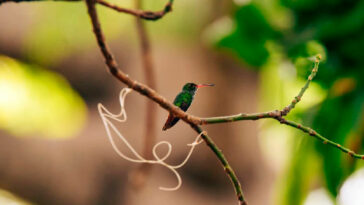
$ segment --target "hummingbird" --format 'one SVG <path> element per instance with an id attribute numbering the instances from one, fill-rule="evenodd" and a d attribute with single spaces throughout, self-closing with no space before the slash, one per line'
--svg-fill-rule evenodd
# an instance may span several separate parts
<path id="1" fill-rule="evenodd" d="M 190 83 L 186 83 L 183 87 L 181 92 L 178 94 L 174 100 L 173 104 L 177 106 L 183 110 L 183 111 L 187 111 L 191 104 L 198 88 L 212 86 L 214 86 L 214 84 L 200 84 Z M 176 124 L 179 120 L 181 118 L 176 117 L 171 113 L 169 113 L 169 115 L 162 130 L 164 131 L 170 128 Z"/>

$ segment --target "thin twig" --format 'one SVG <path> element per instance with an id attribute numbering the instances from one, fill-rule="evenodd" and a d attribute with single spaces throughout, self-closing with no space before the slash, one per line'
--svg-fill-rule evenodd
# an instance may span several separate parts
<path id="1" fill-rule="evenodd" d="M 227 116 L 223 116 L 204 118 L 200 118 L 201 120 L 201 125 L 213 124 L 222 123 L 226 123 L 239 121 L 250 120 L 257 120 L 267 118 L 274 118 L 278 114 L 279 116 L 279 111 L 272 111 L 270 112 L 257 113 L 249 114 L 243 113 Z"/>
<path id="2" fill-rule="evenodd" d="M 355 153 L 354 151 L 339 144 L 329 140 L 316 132 L 316 131 L 309 127 L 304 126 L 298 123 L 291 121 L 285 119 L 284 116 L 288 115 L 288 114 L 302 98 L 303 95 L 309 86 L 309 85 L 312 80 L 316 75 L 318 71 L 318 67 L 321 59 L 321 55 L 317 55 L 314 64 L 313 68 L 305 84 L 301 89 L 298 95 L 294 98 L 290 104 L 280 111 L 276 110 L 268 112 L 248 114 L 241 113 L 236 115 L 215 117 L 207 118 L 201 118 L 201 125 L 210 124 L 225 123 L 238 121 L 266 119 L 269 118 L 277 120 L 281 123 L 298 129 L 316 138 L 321 141 L 325 144 L 328 144 L 355 158 L 364 160 L 364 153 L 363 155 Z"/>
<path id="3" fill-rule="evenodd" d="M 148 20 L 157 20 L 163 17 L 163 16 L 173 10 L 172 9 L 173 0 L 169 0 L 166 5 L 165 5 L 163 10 L 159 11 L 145 11 L 137 9 L 129 9 L 121 7 L 103 0 L 96 0 L 97 3 L 114 10 L 119 12 L 126 13 L 130 14 L 143 19 Z"/>
<path id="4" fill-rule="evenodd" d="M 287 120 L 283 118 L 280 121 L 281 123 L 298 129 L 304 132 L 309 134 L 309 135 L 314 137 L 326 144 L 330 145 L 338 149 L 354 158 L 361 159 L 363 159 L 364 161 L 364 155 L 355 153 L 354 151 L 347 148 L 324 137 L 311 128 L 309 127 L 307 127 L 295 122 Z"/>
<path id="5" fill-rule="evenodd" d="M 283 124 L 296 128 L 320 140 L 325 144 L 328 144 L 346 153 L 355 158 L 364 160 L 364 153 L 363 155 L 359 154 L 357 154 L 352 150 L 334 142 L 329 140 L 316 132 L 316 131 L 311 128 L 292 121 L 287 120 L 281 115 L 281 111 L 276 110 L 276 111 L 267 112 L 263 113 L 247 114 L 243 114 L 243 113 L 235 115 L 218 117 L 205 118 L 201 118 L 202 124 L 208 124 L 225 123 L 239 121 L 249 120 L 270 119 L 274 119 L 278 121 Z"/>
<path id="6" fill-rule="evenodd" d="M 137 9 L 130 9 L 121 7 L 115 4 L 113 4 L 103 0 L 96 0 L 97 3 L 106 7 L 114 10 L 118 12 L 125 13 L 141 18 L 145 20 L 150 20 L 154 21 L 159 19 L 163 17 L 168 13 L 172 11 L 173 0 L 169 0 L 161 11 L 145 11 Z M 0 4 L 2 3 L 9 2 L 13 2 L 17 3 L 24 2 L 47 1 L 55 1 L 74 2 L 78 2 L 83 0 L 0 0 Z"/>
<path id="7" fill-rule="evenodd" d="M 276 110 L 267 112 L 259 113 L 248 114 L 242 113 L 234 115 L 228 116 L 224 116 L 205 118 L 201 118 L 201 123 L 202 125 L 209 124 L 232 122 L 244 120 L 257 120 L 265 118 L 272 118 L 283 117 L 287 115 L 295 106 L 301 100 L 303 95 L 309 86 L 310 83 L 315 76 L 318 71 L 318 67 L 321 59 L 321 55 L 317 55 L 312 69 L 310 74 L 305 84 L 301 89 L 298 95 L 293 99 L 291 103 L 282 110 L 280 111 Z"/>
<path id="8" fill-rule="evenodd" d="M 281 111 L 281 115 L 284 116 L 285 116 L 294 108 L 297 103 L 301 100 L 304 93 L 307 89 L 312 80 L 316 75 L 318 71 L 319 64 L 321 59 L 321 54 L 317 55 L 315 60 L 313 69 L 312 69 L 311 73 L 308 78 L 305 85 L 301 89 L 298 95 L 292 100 L 291 104 L 290 104 Z"/>

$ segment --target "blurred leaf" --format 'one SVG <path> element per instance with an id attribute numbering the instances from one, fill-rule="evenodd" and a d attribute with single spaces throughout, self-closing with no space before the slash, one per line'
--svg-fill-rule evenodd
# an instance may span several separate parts
<path id="1" fill-rule="evenodd" d="M 291 8 L 302 10 L 309 9 L 309 8 L 312 9 L 312 8 L 317 6 L 318 5 L 318 1 L 314 0 L 281 0 L 283 5 L 285 5 Z"/>
<path id="2" fill-rule="evenodd" d="M 363 96 L 358 92 L 352 92 L 339 97 L 328 98 L 323 103 L 315 118 L 313 126 L 318 132 L 329 139 L 347 147 L 351 137 L 357 135 L 351 135 L 352 131 L 360 129 L 363 104 Z M 320 142 L 316 142 L 316 151 L 323 157 L 323 166 L 326 185 L 330 193 L 336 197 L 339 187 L 347 176 L 354 170 L 354 165 L 355 165 L 348 155 L 341 152 L 340 151 L 329 146 L 325 146 Z M 344 108 L 345 112 L 341 112 Z"/>
<path id="3" fill-rule="evenodd" d="M 264 66 L 262 66 L 259 74 L 260 84 L 260 89 L 259 91 L 261 100 L 259 103 L 263 110 L 271 110 L 285 107 L 298 93 L 306 82 L 307 78 L 310 74 L 313 67 L 313 61 L 307 58 L 297 58 L 295 65 L 285 58 L 284 54 L 277 44 L 273 44 L 269 43 L 267 47 L 270 53 L 270 57 Z M 327 91 L 317 84 L 314 80 L 310 85 L 309 90 L 305 93 L 301 103 L 292 110 L 293 117 L 296 114 L 305 112 L 309 108 L 315 106 L 323 101 L 327 95 Z M 297 64 L 298 60 L 302 60 L 305 64 L 306 74 L 302 79 L 297 73 L 301 73 L 302 67 Z"/>
<path id="4" fill-rule="evenodd" d="M 260 2 L 252 0 L 254 2 L 240 8 L 234 13 L 231 31 L 219 39 L 216 44 L 220 48 L 230 51 L 238 58 L 253 66 L 260 66 L 261 70 L 261 86 L 262 104 L 270 109 L 275 109 L 286 100 L 286 95 L 291 89 L 296 88 L 290 80 L 297 80 L 296 75 L 306 79 L 312 68 L 312 62 L 306 58 L 320 53 L 324 60 L 320 65 L 319 72 L 313 81 L 320 84 L 321 97 L 308 107 L 304 106 L 295 108 L 290 117 L 294 118 L 301 114 L 300 119 L 304 118 L 304 125 L 311 126 L 324 136 L 334 141 L 351 148 L 358 152 L 364 149 L 363 134 L 363 113 L 364 95 L 362 91 L 364 87 L 364 52 L 362 52 L 364 44 L 364 1 L 360 0 L 268 0 Z M 358 168 L 359 163 L 341 152 L 307 136 L 300 145 L 298 140 L 298 150 L 294 154 L 289 171 L 284 177 L 282 198 L 279 204 L 300 204 L 313 186 L 317 187 L 318 182 L 320 186 L 325 185 L 332 196 L 336 196 L 339 187 L 343 181 L 354 169 Z M 287 16 L 290 12 L 293 18 L 291 25 L 285 27 L 275 23 L 280 18 Z M 292 72 L 291 65 L 286 63 L 286 57 L 292 58 L 296 69 L 296 73 Z M 274 6 L 276 2 L 281 2 L 277 9 L 268 9 Z M 304 99 L 312 96 L 306 96 L 315 86 L 311 86 Z M 322 170 L 318 163 L 322 157 Z M 266 69 L 273 66 L 280 67 L 275 69 Z M 274 45 L 276 49 L 270 49 L 270 45 Z M 279 9 L 283 4 L 286 9 Z M 284 86 L 277 81 L 284 81 Z M 324 102 L 320 104 L 322 97 L 324 97 Z M 324 96 L 329 93 L 329 97 Z M 278 17 L 273 14 L 277 13 Z"/>
<path id="5" fill-rule="evenodd" d="M 318 54 L 320 54 L 322 58 L 321 57 L 321 62 L 324 62 L 326 59 L 326 50 L 323 44 L 317 41 L 313 40 L 312 40 L 310 41 L 309 41 L 299 44 L 296 45 L 289 50 L 289 53 L 290 57 L 295 58 L 301 57 L 302 58 L 306 58 L 314 56 Z"/>
<path id="6" fill-rule="evenodd" d="M 333 13 L 329 16 L 327 16 L 318 19 L 316 27 L 317 29 L 316 34 L 316 38 L 324 39 L 327 40 L 339 38 L 357 31 L 362 29 L 364 22 L 364 1 L 357 1 L 356 4 L 354 0 L 352 4 L 349 3 L 350 7 L 349 9 L 345 10 L 345 6 L 341 11 L 343 12 L 337 13 Z"/>
<path id="7" fill-rule="evenodd" d="M 296 140 L 297 145 L 298 149 L 291 152 L 293 157 L 290 165 L 286 173 L 281 177 L 282 195 L 280 199 L 278 204 L 285 205 L 291 205 L 293 201 L 295 205 L 301 205 L 309 191 L 309 189 L 315 175 L 314 173 L 319 170 L 317 164 L 317 159 L 312 155 L 313 145 L 312 139 L 310 139 L 306 136 L 302 136 L 301 134 L 300 140 Z"/>
<path id="8" fill-rule="evenodd" d="M 315 79 L 316 82 L 318 77 L 322 76 L 322 71 L 325 71 L 326 68 L 324 67 L 323 66 L 326 60 L 326 50 L 324 46 L 320 43 L 317 41 L 312 40 L 303 43 L 292 46 L 288 51 L 288 55 L 293 59 L 298 75 L 306 79 L 308 75 L 309 76 L 312 70 L 313 66 L 313 62 L 310 57 L 320 54 L 322 58 L 319 68 L 319 74 Z"/>
<path id="9" fill-rule="evenodd" d="M 35 5 L 36 15 L 34 16 L 35 22 L 26 34 L 24 41 L 24 52 L 29 60 L 38 64 L 47 65 L 58 63 L 66 57 L 76 52 L 83 52 L 87 49 L 96 46 L 95 39 L 92 33 L 92 27 L 85 7 L 84 2 L 43 2 L 43 3 Z M 104 31 L 108 41 L 109 41 L 119 36 L 121 31 L 129 29 L 134 22 L 130 21 L 132 17 L 128 15 L 120 15 L 120 13 L 114 11 L 100 6 L 98 6 L 98 11 L 102 25 Z M 125 1 L 123 6 L 128 7 L 132 6 L 132 1 Z"/>
<path id="10" fill-rule="evenodd" d="M 294 12 L 295 18 L 295 25 L 292 31 L 286 33 L 282 40 L 283 44 L 287 49 L 291 57 L 296 58 L 300 54 L 292 52 L 292 48 L 299 47 L 313 41 L 319 42 L 326 50 L 327 61 L 320 66 L 320 75 L 315 79 L 320 82 L 324 87 L 329 88 L 338 77 L 350 75 L 359 78 L 364 78 L 364 70 L 361 68 L 364 63 L 364 53 L 361 51 L 364 44 L 364 1 L 358 0 L 337 0 L 333 1 L 329 0 L 319 1 L 307 1 L 301 0 L 297 1 L 285 0 L 280 0 Z M 302 6 L 295 6 L 295 4 L 302 4 Z"/>
<path id="11" fill-rule="evenodd" d="M 276 35 L 276 33 L 265 18 L 259 8 L 256 4 L 249 4 L 238 8 L 234 16 L 234 24 L 235 24 L 229 34 L 223 37 L 216 42 L 216 46 L 223 49 L 227 50 L 231 52 L 237 57 L 241 59 L 250 65 L 255 66 L 262 66 L 267 60 L 269 56 L 269 53 L 266 47 L 267 40 L 274 38 Z"/>
<path id="12" fill-rule="evenodd" d="M 348 93 L 352 92 L 357 86 L 357 82 L 355 78 L 345 77 L 347 78 L 342 78 L 335 81 L 335 82 L 331 88 L 331 93 L 334 97 L 341 96 Z"/>
<path id="13" fill-rule="evenodd" d="M 293 204 L 298 205 L 302 204 L 307 196 L 309 192 L 311 187 L 318 184 L 322 181 L 321 162 L 320 158 L 318 158 L 315 152 L 315 139 L 302 132 L 298 130 L 294 130 L 293 138 L 295 142 L 291 148 L 291 160 L 288 167 L 286 171 L 280 178 L 280 185 L 279 204 L 286 205 L 290 205 L 294 202 Z M 316 111 L 312 106 L 308 113 L 307 111 L 303 117 L 302 124 L 307 125 L 311 124 Z"/>
<path id="14" fill-rule="evenodd" d="M 201 33 L 201 27 L 205 26 L 207 21 L 209 21 L 211 17 L 211 13 L 214 4 L 208 0 L 201 0 L 197 1 L 193 0 L 185 0 L 181 1 L 173 1 L 173 12 L 168 13 L 165 18 L 163 18 L 157 21 L 144 21 L 148 27 L 149 33 L 151 37 L 159 42 L 164 43 L 168 40 L 172 40 L 180 42 L 185 42 L 186 40 L 193 41 L 195 44 L 197 38 L 199 40 Z M 143 1 L 143 8 L 146 10 L 160 11 L 163 8 L 167 1 L 168 0 L 155 0 L 151 1 Z M 124 4 L 125 1 L 119 1 L 120 4 Z M 131 0 L 133 6 L 134 0 Z M 136 35 L 133 32 L 132 35 Z"/>
<path id="15" fill-rule="evenodd" d="M 92 29 L 88 14 L 84 2 L 50 2 L 52 1 L 39 4 L 34 4 L 34 8 L 36 15 L 32 16 L 35 23 L 31 27 L 26 34 L 24 41 L 24 53 L 28 60 L 43 65 L 48 65 L 57 64 L 65 58 L 75 53 L 87 52 L 87 50 L 96 46 L 95 38 L 92 33 Z M 154 22 L 146 22 L 151 35 L 157 34 L 155 36 L 165 43 L 166 38 L 176 38 L 174 37 L 184 38 L 198 35 L 199 28 L 203 25 L 208 17 L 209 5 L 206 0 L 202 0 L 197 2 L 193 0 L 186 0 L 184 1 L 176 1 L 174 4 L 175 10 L 167 15 L 167 17 Z M 108 8 L 101 6 L 97 6 L 100 21 L 108 43 L 112 46 L 119 47 L 111 42 L 116 39 L 122 39 L 130 43 L 137 43 L 135 32 L 135 17 L 127 14 L 120 13 Z M 153 1 L 145 1 L 143 7 L 147 10 L 160 11 L 164 6 L 167 0 L 155 0 Z M 133 8 L 134 4 L 134 0 L 110 0 L 109 2 L 114 3 L 125 8 Z"/>
<path id="16" fill-rule="evenodd" d="M 84 103 L 80 97 L 61 76 L 32 65 L 27 65 L 16 61 L 7 57 L 0 56 L 0 128 L 17 135 L 34 135 L 55 138 L 59 138 L 70 137 L 79 131 L 84 123 L 86 115 L 86 108 Z"/>

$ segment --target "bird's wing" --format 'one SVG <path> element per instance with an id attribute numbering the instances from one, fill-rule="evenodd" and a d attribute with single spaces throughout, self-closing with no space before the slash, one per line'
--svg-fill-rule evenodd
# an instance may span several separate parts
<path id="1" fill-rule="evenodd" d="M 174 105 L 178 106 L 179 107 L 184 111 L 188 111 L 187 110 L 190 106 L 192 102 L 193 99 L 192 98 L 190 95 L 186 95 L 185 93 L 181 93 L 177 95 L 174 101 Z"/>
<path id="2" fill-rule="evenodd" d="M 187 111 L 191 104 L 191 101 L 187 102 L 188 101 L 183 101 L 181 104 L 181 106 L 179 106 L 183 111 Z"/>

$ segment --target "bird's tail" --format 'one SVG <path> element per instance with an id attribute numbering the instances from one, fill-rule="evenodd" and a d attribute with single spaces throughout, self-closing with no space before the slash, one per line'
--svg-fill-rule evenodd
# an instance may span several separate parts
<path id="1" fill-rule="evenodd" d="M 176 124 L 179 120 L 179 118 L 172 116 L 174 115 L 170 113 L 166 122 L 165 123 L 165 124 L 162 129 L 164 131 L 170 128 Z"/>
<path id="2" fill-rule="evenodd" d="M 168 124 L 165 124 L 162 129 L 164 131 L 168 129 L 169 128 L 171 128 L 166 125 Z"/>

